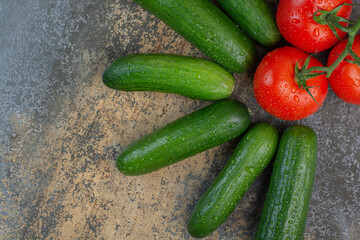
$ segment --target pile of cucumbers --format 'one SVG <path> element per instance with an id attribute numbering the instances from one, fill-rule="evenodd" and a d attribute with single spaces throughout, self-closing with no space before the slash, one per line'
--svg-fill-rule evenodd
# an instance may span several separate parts
<path id="1" fill-rule="evenodd" d="M 242 32 L 228 16 L 208 0 L 134 0 L 139 4 L 157 16 L 173 29 L 215 61 L 168 54 L 140 54 L 121 57 L 110 65 L 103 73 L 103 83 L 113 89 L 124 91 L 156 91 L 173 93 L 196 99 L 216 101 L 206 107 L 181 118 L 133 143 L 121 152 L 117 160 L 117 167 L 124 175 L 135 176 L 152 172 L 243 135 L 233 154 L 214 182 L 199 200 L 194 208 L 188 221 L 187 231 L 194 237 L 203 238 L 214 232 L 229 216 L 252 183 L 267 166 L 275 158 L 270 184 L 258 229 L 255 239 L 302 239 L 305 227 L 306 217 L 314 180 L 317 157 L 317 138 L 315 132 L 307 126 L 295 125 L 288 128 L 280 139 L 278 131 L 268 123 L 261 123 L 250 127 L 251 120 L 248 108 L 243 103 L 233 100 L 225 99 L 231 96 L 235 83 L 233 76 L 230 72 L 245 72 L 256 62 L 256 50 L 250 37 L 261 45 L 270 46 L 276 43 L 280 38 L 272 12 L 263 0 L 217 0 L 221 6 L 246 34 Z"/>

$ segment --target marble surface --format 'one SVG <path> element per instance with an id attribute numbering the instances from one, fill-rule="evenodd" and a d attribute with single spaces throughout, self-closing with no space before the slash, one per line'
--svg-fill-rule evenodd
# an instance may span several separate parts
<path id="1" fill-rule="evenodd" d="M 102 84 L 101 75 L 104 69 L 119 56 L 135 53 L 170 53 L 200 57 L 205 57 L 202 53 L 169 28 L 165 24 L 130 0 L 66 0 L 37 0 L 25 1 L 0 1 L 0 210 L 0 239 L 191 239 L 186 230 L 187 219 L 196 201 L 211 183 L 231 154 L 236 144 L 235 140 L 153 173 L 138 177 L 127 177 L 118 172 L 115 166 L 115 160 L 120 150 L 135 140 L 176 119 L 209 104 L 209 102 L 193 100 L 172 94 L 145 92 L 120 92 L 109 89 Z M 288 122 L 276 119 L 262 110 L 255 101 L 252 90 L 253 70 L 242 74 L 235 74 L 236 85 L 232 98 L 244 102 L 252 110 L 252 123 L 264 121 L 273 123 L 282 133 L 287 126 L 298 123 L 310 126 L 317 132 L 319 141 L 319 156 L 314 188 L 305 235 L 305 239 L 360 239 L 360 107 L 342 102 L 330 89 L 327 99 L 319 111 L 310 117 L 300 121 Z M 270 166 L 254 183 L 226 223 L 206 239 L 252 239 L 256 230 L 271 171 Z M 259 48 L 260 56 L 265 54 L 271 49 Z M 278 1 L 267 1 L 275 9 Z M 355 18 L 360 16 L 359 7 L 354 13 Z"/>

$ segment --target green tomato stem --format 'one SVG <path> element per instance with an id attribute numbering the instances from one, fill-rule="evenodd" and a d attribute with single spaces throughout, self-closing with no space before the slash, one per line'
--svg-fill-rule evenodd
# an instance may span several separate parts
<path id="1" fill-rule="evenodd" d="M 336 16 L 337 12 L 345 5 L 350 5 L 345 3 L 330 11 L 319 10 L 314 13 L 313 17 L 315 21 L 323 25 L 328 25 L 334 33 L 335 36 L 339 38 L 339 37 L 335 28 L 337 28 L 342 31 L 349 34 L 348 41 L 344 50 L 335 61 L 332 65 L 325 67 L 325 66 L 308 68 L 311 56 L 307 58 L 302 68 L 300 70 L 298 67 L 298 63 L 296 64 L 295 69 L 295 79 L 299 87 L 306 90 L 315 102 L 317 102 L 309 90 L 310 87 L 307 86 L 306 81 L 314 77 L 326 74 L 326 78 L 329 78 L 338 65 L 349 55 L 353 57 L 356 61 L 350 61 L 360 66 L 360 57 L 356 55 L 352 48 L 356 35 L 360 28 L 360 18 L 355 22 L 353 26 L 347 27 L 343 26 L 340 22 L 345 22 L 351 24 L 352 22 L 346 19 Z M 321 12 L 321 15 L 316 15 Z"/>

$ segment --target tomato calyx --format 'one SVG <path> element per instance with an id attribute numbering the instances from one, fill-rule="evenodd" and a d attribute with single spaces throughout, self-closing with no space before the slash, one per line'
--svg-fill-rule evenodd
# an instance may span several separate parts
<path id="1" fill-rule="evenodd" d="M 305 61 L 302 67 L 300 69 L 298 65 L 299 64 L 299 60 L 295 65 L 295 80 L 299 88 L 306 90 L 306 91 L 317 104 L 320 105 L 313 96 L 310 91 L 311 88 L 318 87 L 319 89 L 319 86 L 307 86 L 307 80 L 317 76 L 326 74 L 326 72 L 317 72 L 319 71 L 313 72 L 315 70 L 312 70 L 308 72 L 307 70 L 317 68 L 324 68 L 322 67 L 316 67 L 308 68 L 309 62 L 310 64 L 311 54 Z"/>
<path id="2" fill-rule="evenodd" d="M 349 28 L 342 25 L 341 23 L 354 24 L 356 23 L 350 20 L 336 15 L 341 9 L 344 6 L 351 6 L 355 4 L 352 4 L 344 3 L 335 8 L 330 11 L 319 9 L 313 14 L 313 17 L 314 21 L 322 25 L 327 25 L 331 30 L 336 37 L 340 40 L 342 40 L 338 34 L 336 28 L 344 32 L 349 33 Z"/>
<path id="3" fill-rule="evenodd" d="M 309 89 L 312 87 L 307 87 L 306 82 L 308 80 L 315 77 L 326 74 L 326 78 L 329 78 L 338 65 L 344 60 L 357 65 L 360 66 L 360 57 L 352 50 L 352 46 L 354 42 L 356 35 L 360 28 L 360 18 L 355 22 L 346 19 L 335 15 L 340 10 L 343 5 L 352 5 L 345 3 L 330 11 L 320 10 L 316 11 L 313 16 L 314 20 L 321 24 L 327 24 L 338 38 L 339 38 L 335 28 L 337 28 L 344 32 L 349 34 L 348 41 L 344 50 L 332 65 L 325 67 L 316 67 L 306 68 L 309 64 L 311 56 L 306 59 L 303 66 L 300 70 L 298 66 L 299 60 L 296 64 L 295 69 L 295 78 L 300 88 L 305 89 L 315 102 L 317 102 L 312 95 Z M 345 22 L 350 24 L 351 26 L 346 27 L 340 24 L 340 22 Z M 350 55 L 354 60 L 351 60 L 345 58 Z"/>

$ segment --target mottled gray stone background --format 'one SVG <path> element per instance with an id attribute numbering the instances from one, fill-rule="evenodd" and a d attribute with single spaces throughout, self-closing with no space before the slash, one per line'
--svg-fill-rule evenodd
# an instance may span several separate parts
<path id="1" fill-rule="evenodd" d="M 185 228 L 190 211 L 199 197 L 211 183 L 229 157 L 237 141 L 233 141 L 156 172 L 141 177 L 126 177 L 118 172 L 115 166 L 115 159 L 119 151 L 133 141 L 174 120 L 210 103 L 192 100 L 171 94 L 143 92 L 118 92 L 104 87 L 101 78 L 102 70 L 118 57 L 131 53 L 160 52 L 202 57 L 206 57 L 164 24 L 130 0 L 27 0 L 0 0 L 0 211 L 0 239 L 191 239 Z M 316 178 L 306 231 L 306 239 L 360 239 L 360 107 L 344 103 L 330 90 L 324 106 L 313 116 L 298 122 L 315 128 L 319 138 L 319 156 Z M 270 175 L 270 167 L 253 185 L 226 223 L 207 239 L 250 239 L 254 236 Z M 277 120 L 262 110 L 255 101 L 252 90 L 253 71 L 235 75 L 237 84 L 232 98 L 242 101 L 248 105 L 253 114 L 253 122 L 267 121 L 275 125 L 281 132 L 288 126 L 295 123 Z M 259 48 L 262 56 L 271 49 Z M 275 10 L 278 1 L 268 1 Z M 355 15 L 360 16 L 358 6 Z"/>

